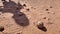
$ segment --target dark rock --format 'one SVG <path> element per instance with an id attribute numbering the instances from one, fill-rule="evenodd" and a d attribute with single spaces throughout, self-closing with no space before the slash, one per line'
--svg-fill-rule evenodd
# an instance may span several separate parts
<path id="1" fill-rule="evenodd" d="M 26 4 L 24 4 L 22 5 L 26 7 Z"/>

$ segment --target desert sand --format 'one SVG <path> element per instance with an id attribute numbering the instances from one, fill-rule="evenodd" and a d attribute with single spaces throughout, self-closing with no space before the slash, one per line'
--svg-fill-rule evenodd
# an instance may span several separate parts
<path id="1" fill-rule="evenodd" d="M 0 34 L 60 34 L 60 0 L 0 0 Z M 39 23 L 41 23 L 42 21 L 42 24 L 39 25 Z M 39 26 L 39 27 L 38 28 L 38 26 Z M 42 28 L 39 28 L 40 27 Z"/>

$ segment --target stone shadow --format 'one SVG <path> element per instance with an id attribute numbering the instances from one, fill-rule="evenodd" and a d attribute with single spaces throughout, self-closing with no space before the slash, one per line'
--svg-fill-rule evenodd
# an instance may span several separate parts
<path id="1" fill-rule="evenodd" d="M 3 4 L 3 6 L 0 6 L 0 12 L 5 13 L 12 13 L 14 15 L 12 17 L 18 25 L 23 26 L 28 26 L 29 25 L 29 21 L 25 14 L 21 12 L 21 9 L 24 8 L 19 2 L 17 3 L 13 2 L 15 1 L 9 0 L 9 2 L 8 2 L 5 0 L 1 0 Z"/>
<path id="2" fill-rule="evenodd" d="M 44 25 L 42 28 L 39 27 L 37 28 L 45 32 L 47 31 L 47 29 Z"/>

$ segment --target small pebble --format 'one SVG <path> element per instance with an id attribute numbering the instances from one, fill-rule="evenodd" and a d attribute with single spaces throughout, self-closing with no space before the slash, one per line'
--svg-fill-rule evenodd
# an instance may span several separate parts
<path id="1" fill-rule="evenodd" d="M 46 9 L 47 12 L 49 9 Z"/>
<path id="2" fill-rule="evenodd" d="M 22 5 L 26 7 L 26 4 L 24 4 Z"/>
<path id="3" fill-rule="evenodd" d="M 31 9 L 26 9 L 28 11 Z"/>

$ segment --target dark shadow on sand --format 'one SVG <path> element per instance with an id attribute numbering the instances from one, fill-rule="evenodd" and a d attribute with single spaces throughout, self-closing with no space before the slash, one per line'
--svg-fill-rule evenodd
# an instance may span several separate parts
<path id="1" fill-rule="evenodd" d="M 5 1 L 7 0 L 2 0 L 3 6 L 0 6 L 0 12 L 5 13 L 10 13 L 14 14 L 12 17 L 18 25 L 23 26 L 28 26 L 29 25 L 29 21 L 25 14 L 21 12 L 20 12 L 22 8 L 25 8 L 19 3 L 20 2 L 16 3 L 13 1 L 9 0 L 9 2 Z"/>
<path id="2" fill-rule="evenodd" d="M 39 27 L 37 28 L 45 32 L 47 31 L 47 29 L 44 25 L 42 28 Z"/>

